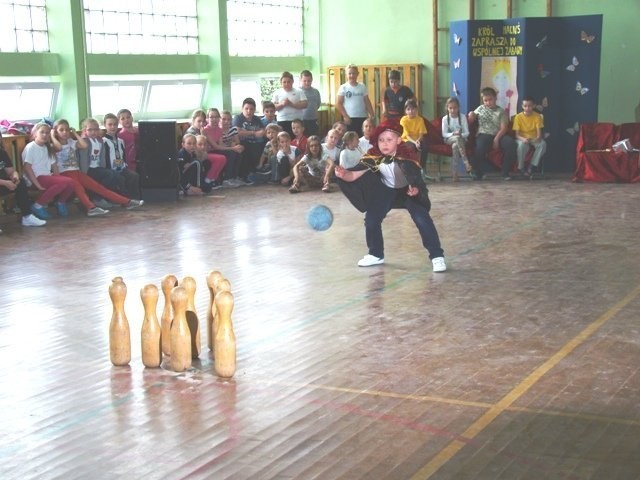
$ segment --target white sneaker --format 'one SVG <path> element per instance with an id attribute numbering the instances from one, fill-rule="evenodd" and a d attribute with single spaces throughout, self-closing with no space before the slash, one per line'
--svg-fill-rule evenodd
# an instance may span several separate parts
<path id="1" fill-rule="evenodd" d="M 437 257 L 432 259 L 433 271 L 434 272 L 443 272 L 447 269 L 444 257 Z"/>
<path id="2" fill-rule="evenodd" d="M 131 210 L 144 205 L 144 201 L 142 200 L 130 199 L 128 204 L 124 207 L 128 210 Z"/>
<path id="3" fill-rule="evenodd" d="M 38 218 L 34 215 L 30 214 L 31 215 L 23 216 L 21 221 L 23 226 L 42 226 L 46 224 L 47 222 Z"/>
<path id="4" fill-rule="evenodd" d="M 239 187 L 239 185 L 235 183 L 234 183 L 232 179 L 226 179 L 228 180 L 224 180 L 222 184 L 223 187 L 231 188 L 235 188 Z"/>
<path id="5" fill-rule="evenodd" d="M 87 211 L 87 215 L 91 217 L 96 216 L 100 216 L 109 213 L 109 210 L 106 210 L 99 207 L 95 207 Z"/>
<path id="6" fill-rule="evenodd" d="M 362 267 L 366 267 L 370 266 L 379 265 L 384 263 L 384 259 L 368 254 L 358 261 L 358 266 Z"/>

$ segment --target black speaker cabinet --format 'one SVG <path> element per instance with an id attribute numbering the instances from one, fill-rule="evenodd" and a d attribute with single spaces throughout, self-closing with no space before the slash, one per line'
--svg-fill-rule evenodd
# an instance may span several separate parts
<path id="1" fill-rule="evenodd" d="M 179 181 L 179 173 L 177 164 L 176 121 L 142 121 L 138 122 L 139 134 L 138 159 L 142 190 L 156 188 L 177 188 Z"/>

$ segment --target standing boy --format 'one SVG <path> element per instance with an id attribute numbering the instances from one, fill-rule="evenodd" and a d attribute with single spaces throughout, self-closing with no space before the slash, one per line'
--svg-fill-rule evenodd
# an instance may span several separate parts
<path id="1" fill-rule="evenodd" d="M 365 231 L 368 253 L 358 262 L 358 266 L 365 267 L 384 264 L 384 244 L 382 232 L 382 222 L 391 208 L 403 208 L 407 209 L 419 232 L 423 245 L 428 251 L 434 272 L 446 272 L 446 265 L 438 234 L 429 212 L 431 204 L 428 195 L 428 190 L 421 175 L 420 164 L 413 158 L 414 154 L 402 141 L 402 127 L 396 122 L 383 122 L 377 127 L 372 138 L 373 147 L 370 154 L 363 157 L 358 166 L 348 170 L 337 165 L 334 173 L 338 179 L 338 184 L 345 195 L 358 210 L 365 213 Z"/>
<path id="2" fill-rule="evenodd" d="M 531 176 L 534 170 L 538 169 L 542 157 L 546 151 L 546 143 L 542 136 L 542 130 L 544 127 L 543 117 L 538 112 L 534 111 L 535 101 L 531 96 L 525 96 L 522 101 L 522 111 L 515 116 L 513 122 L 513 129 L 516 135 L 518 170 L 521 175 Z M 531 146 L 535 149 L 530 163 L 526 170 L 524 165 L 526 156 Z"/>
<path id="3" fill-rule="evenodd" d="M 390 70 L 388 77 L 389 85 L 385 90 L 383 100 L 383 119 L 385 116 L 387 120 L 398 120 L 403 116 L 407 100 L 415 98 L 414 94 L 410 88 L 401 84 L 400 73 L 398 70 Z"/>
<path id="4" fill-rule="evenodd" d="M 304 125 L 304 131 L 307 136 L 318 135 L 318 110 L 321 104 L 321 98 L 320 93 L 316 88 L 312 87 L 313 76 L 309 70 L 303 70 L 300 75 L 300 87 L 307 99 L 307 106 L 303 111 L 302 118 Z"/>

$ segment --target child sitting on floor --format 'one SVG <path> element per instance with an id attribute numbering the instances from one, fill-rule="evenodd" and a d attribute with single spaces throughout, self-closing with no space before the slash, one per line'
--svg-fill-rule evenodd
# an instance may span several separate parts
<path id="1" fill-rule="evenodd" d="M 297 162 L 297 148 L 291 145 L 291 138 L 288 133 L 283 131 L 279 133 L 277 137 L 279 149 L 276 155 L 278 175 L 282 179 L 280 183 L 284 186 L 288 186 L 293 180 L 292 169 Z"/>
<path id="2" fill-rule="evenodd" d="M 296 147 L 298 154 L 301 155 L 306 151 L 306 145 L 308 140 L 305 134 L 305 129 L 303 121 L 299 119 L 294 119 L 291 123 L 292 132 L 294 136 L 291 142 L 291 145 Z"/>
<path id="3" fill-rule="evenodd" d="M 289 189 L 289 193 L 298 193 L 302 191 L 302 187 L 306 185 L 310 188 L 321 188 L 325 192 L 330 192 L 330 188 L 329 183 L 333 168 L 333 161 L 323 152 L 319 136 L 314 135 L 308 138 L 306 152 L 299 162 L 294 165 L 292 170 L 294 178 L 293 184 Z"/>
<path id="4" fill-rule="evenodd" d="M 343 137 L 343 143 L 344 147 L 342 151 L 340 152 L 339 161 L 340 166 L 347 169 L 355 167 L 359 162 L 366 151 L 362 151 L 359 146 L 359 139 L 356 132 L 352 131 L 347 131 Z"/>
<path id="5" fill-rule="evenodd" d="M 180 178 L 179 183 L 182 193 L 186 195 L 202 195 L 203 191 L 198 185 L 200 181 L 201 173 L 201 166 L 196 157 L 196 149 L 197 141 L 195 135 L 188 133 L 183 136 L 182 147 L 177 154 L 179 172 Z"/>

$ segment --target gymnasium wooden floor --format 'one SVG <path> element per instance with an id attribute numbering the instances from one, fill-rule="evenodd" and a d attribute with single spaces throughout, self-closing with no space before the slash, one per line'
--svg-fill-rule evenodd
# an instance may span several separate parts
<path id="1" fill-rule="evenodd" d="M 573 184 L 566 177 L 540 181 L 443 182 L 430 185 L 434 216 L 445 250 L 450 271 L 434 275 L 407 212 L 394 210 L 385 221 L 386 265 L 359 269 L 355 262 L 366 252 L 361 215 L 338 193 L 309 192 L 291 196 L 282 187 L 268 186 L 219 191 L 220 197 L 190 198 L 174 204 L 149 204 L 137 211 L 120 210 L 100 219 L 74 215 L 52 221 L 45 228 L 27 228 L 2 220 L 0 285 L 0 378 L 0 475 L 1 479 L 625 479 L 640 478 L 640 190 L 637 185 Z M 206 344 L 199 361 L 186 373 L 144 368 L 140 360 L 141 287 L 169 273 L 197 278 L 196 302 L 202 328 L 209 299 L 204 277 L 212 268 L 221 271 L 232 283 L 238 369 L 230 382 L 216 377 Z M 113 367 L 109 362 L 108 329 L 112 309 L 107 289 L 113 276 L 122 276 L 128 287 L 126 310 L 132 332 L 133 355 L 130 367 Z M 305 212 L 314 203 L 328 204 L 336 216 L 332 229 L 315 233 L 305 225 Z"/>

